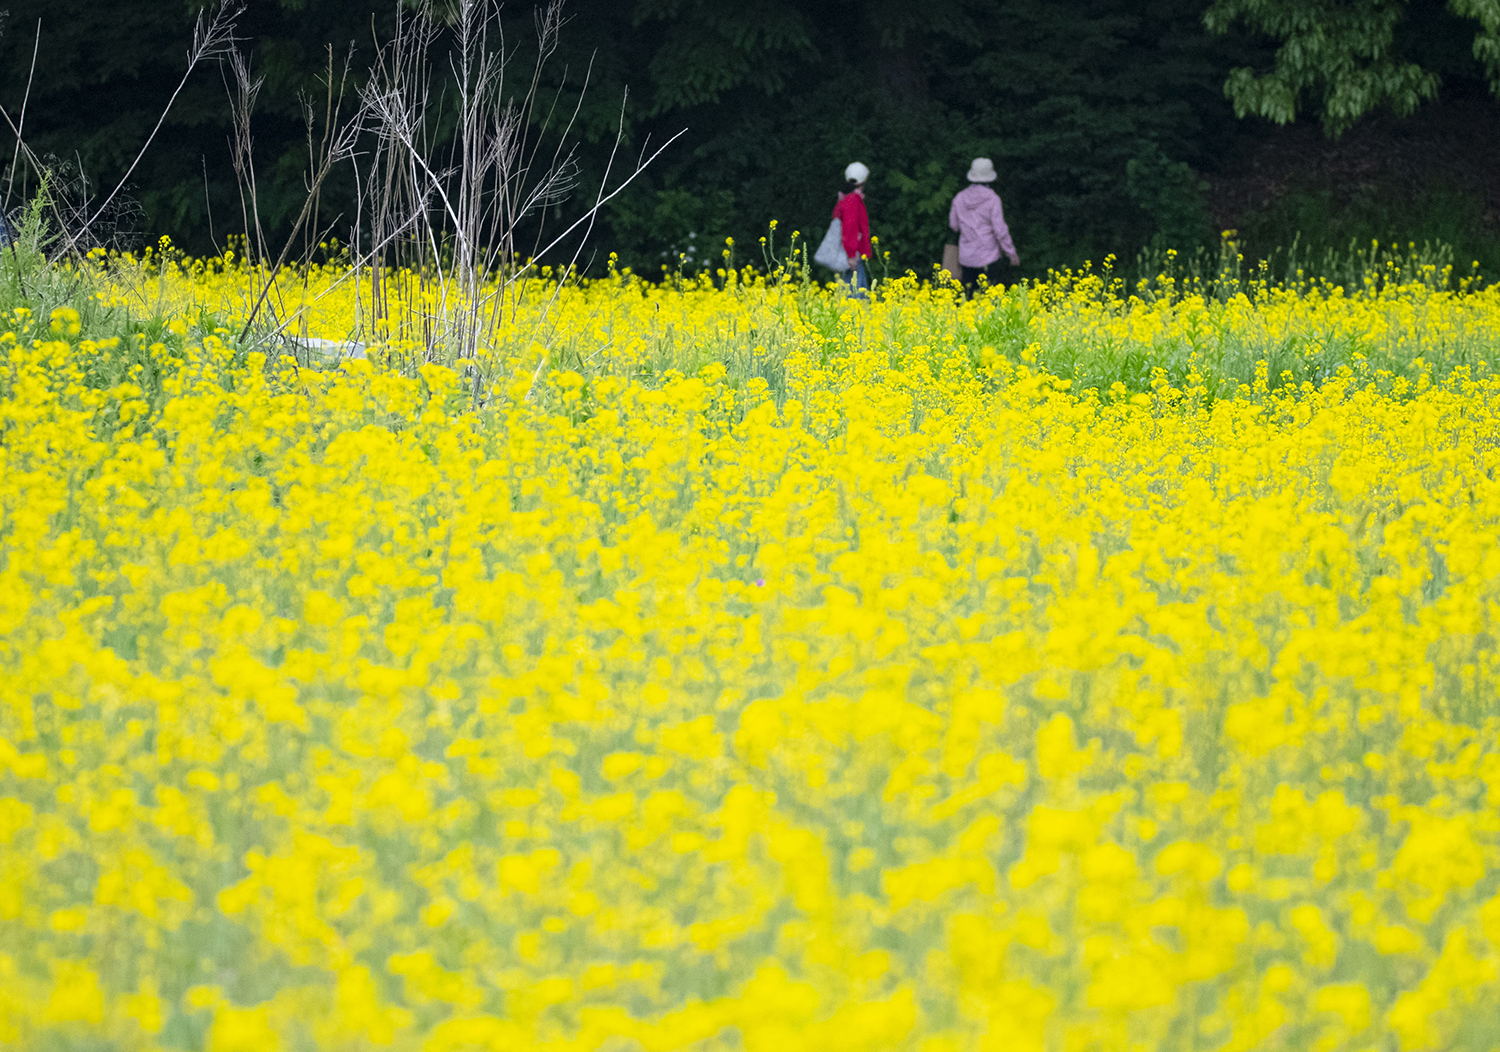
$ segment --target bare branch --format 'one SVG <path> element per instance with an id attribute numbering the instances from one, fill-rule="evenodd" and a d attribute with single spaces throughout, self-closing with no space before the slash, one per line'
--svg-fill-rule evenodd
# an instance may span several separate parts
<path id="1" fill-rule="evenodd" d="M 552 0 L 535 12 L 536 55 L 526 80 L 509 76 L 516 51 L 508 46 L 497 0 L 455 0 L 446 22 L 454 34 L 443 89 L 434 100 L 426 59 L 438 37 L 430 1 L 410 14 L 398 8 L 394 36 L 379 46 L 362 98 L 358 124 L 373 140 L 367 177 L 355 176 L 362 186 L 361 213 L 367 212 L 370 238 L 353 269 L 369 268 L 372 319 L 395 323 L 381 291 L 391 280 L 417 282 L 431 297 L 423 307 L 411 298 L 402 324 L 420 325 L 429 355 L 442 343 L 447 354 L 470 358 L 495 331 L 508 308 L 515 310 L 533 268 L 570 238 L 591 235 L 600 212 L 681 136 L 679 132 L 650 155 L 643 150 L 634 170 L 617 187 L 614 173 L 625 138 L 623 99 L 618 131 L 594 202 L 555 236 L 550 235 L 547 213 L 574 195 L 583 175 L 574 133 L 595 68 L 592 57 L 565 125 L 555 130 L 565 88 L 549 93 L 546 72 L 567 21 L 561 0 Z M 454 134 L 441 145 L 442 160 L 429 147 L 439 111 Z M 516 250 L 521 229 L 535 227 L 531 256 L 522 262 Z M 559 273 L 559 284 L 576 270 L 582 243 Z"/>
<path id="2" fill-rule="evenodd" d="M 42 21 L 38 19 L 28 77 L 16 131 L 16 141 L 3 204 L 0 204 L 0 222 L 3 222 L 3 211 L 9 207 L 14 183 L 15 171 L 18 166 L 22 145 L 26 115 L 37 59 Z"/>
<path id="3" fill-rule="evenodd" d="M 115 188 L 77 233 L 70 236 L 67 249 L 74 252 L 78 242 L 105 211 L 124 187 L 156 137 L 197 65 L 205 59 L 219 56 L 231 50 L 235 41 L 234 22 L 244 10 L 243 4 L 237 0 L 221 0 L 212 19 L 205 24 L 204 13 L 200 13 L 196 22 L 192 44 L 188 52 L 188 67 L 147 139 Z"/>

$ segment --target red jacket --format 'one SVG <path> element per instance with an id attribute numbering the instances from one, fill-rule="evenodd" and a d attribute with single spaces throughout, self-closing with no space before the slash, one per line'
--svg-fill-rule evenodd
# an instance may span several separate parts
<path id="1" fill-rule="evenodd" d="M 841 195 L 833 211 L 833 218 L 841 220 L 843 245 L 846 256 L 851 257 L 869 258 L 873 255 L 870 240 L 868 215 L 862 195 L 856 192 Z"/>

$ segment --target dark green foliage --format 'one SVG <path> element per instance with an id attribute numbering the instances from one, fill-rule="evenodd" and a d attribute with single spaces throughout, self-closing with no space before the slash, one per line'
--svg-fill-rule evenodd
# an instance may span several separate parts
<path id="1" fill-rule="evenodd" d="M 745 86 L 758 89 L 768 96 L 781 92 L 801 65 L 817 56 L 812 45 L 811 26 L 800 5 L 786 0 L 766 0 L 753 4 L 717 4 L 700 0 L 638 0 L 633 17 L 633 27 L 647 34 L 659 34 L 648 68 L 654 87 L 653 112 L 660 113 L 678 108 L 718 102 L 725 91 Z"/>
<path id="2" fill-rule="evenodd" d="M 1220 33 L 1239 23 L 1269 36 L 1279 44 L 1272 69 L 1237 67 L 1231 72 L 1226 88 L 1239 115 L 1254 114 L 1285 125 L 1309 102 L 1331 135 L 1341 134 L 1367 113 L 1383 108 L 1401 117 L 1410 114 L 1419 104 L 1436 96 L 1445 76 L 1487 77 L 1494 92 L 1500 95 L 1500 0 L 1366 0 L 1215 0 L 1204 18 L 1210 29 Z"/>
<path id="3" fill-rule="evenodd" d="M 1160 249 L 1203 244 L 1211 237 L 1213 224 L 1203 195 L 1210 187 L 1186 163 L 1171 160 L 1153 143 L 1147 143 L 1136 157 L 1126 163 L 1126 189 L 1131 199 L 1141 211 L 1151 219 L 1156 232 L 1152 238 L 1152 248 Z"/>
<path id="4" fill-rule="evenodd" d="M 642 273 L 717 266 L 730 236 L 739 262 L 760 261 L 756 241 L 776 218 L 782 243 L 795 228 L 814 241 L 825 229 L 846 162 L 860 158 L 873 169 L 868 191 L 872 228 L 893 272 L 930 273 L 948 240 L 947 208 L 973 156 L 990 155 L 1026 275 L 1114 255 L 1130 261 L 1141 247 L 1216 245 L 1214 224 L 1241 218 L 1209 211 L 1205 183 L 1231 178 L 1267 130 L 1259 121 L 1236 122 L 1223 86 L 1232 69 L 1266 70 L 1275 64 L 1272 48 L 1232 27 L 1266 28 L 1253 0 L 1224 0 L 1214 8 L 1223 37 L 1206 31 L 1201 0 L 955 0 L 931 5 L 899 0 L 571 0 L 560 47 L 544 81 L 566 113 L 588 82 L 577 126 L 583 182 L 574 201 L 536 220 L 574 215 L 597 187 L 623 116 L 625 159 L 686 126 L 688 133 L 602 216 L 583 259 L 599 270 L 609 250 Z M 18 114 L 37 20 L 43 20 L 38 66 L 27 114 L 28 139 L 36 150 L 75 161 L 106 193 L 143 141 L 182 70 L 196 5 L 189 0 L 8 0 L 12 10 L 0 43 L 0 105 Z M 263 219 L 275 239 L 301 208 L 307 151 L 298 94 L 321 100 L 328 47 L 340 58 L 354 44 L 356 81 L 394 21 L 396 0 L 254 0 L 239 32 L 266 81 L 254 127 Z M 229 107 L 219 73 L 210 67 L 196 75 L 133 181 L 147 237 L 164 232 L 195 253 L 210 252 L 244 229 L 227 146 Z M 1455 0 L 1463 19 L 1434 0 L 1413 0 L 1399 40 L 1401 59 L 1445 76 L 1445 93 L 1483 84 L 1483 59 L 1470 54 L 1488 0 Z M 354 171 L 346 164 L 324 188 L 322 218 L 333 236 L 348 240 Z M 505 6 L 506 42 L 528 76 L 534 2 Z M 440 143 L 452 129 L 436 120 L 431 131 Z"/>
<path id="5" fill-rule="evenodd" d="M 203 4 L 184 0 L 136 0 L 119 4 L 85 0 L 6 0 L 10 13 L 0 40 L 0 104 L 18 120 L 40 22 L 36 67 L 26 108 L 26 140 L 36 152 L 76 164 L 101 198 L 114 188 L 161 114 L 183 73 L 195 19 Z M 274 228 L 289 226 L 302 204 L 307 152 L 299 95 L 322 101 L 329 44 L 341 60 L 350 43 L 359 43 L 366 61 L 373 52 L 372 32 L 389 24 L 395 7 L 367 0 L 261 0 L 248 4 L 236 32 L 252 55 L 257 73 L 265 76 L 255 132 L 263 218 Z M 128 193 L 144 207 L 147 239 L 164 232 L 203 253 L 243 229 L 228 149 L 229 105 L 220 69 L 209 64 L 197 71 L 168 117 L 162 133 L 132 177 Z M 353 173 L 345 171 L 328 197 L 350 194 Z M 32 175 L 23 164 L 16 174 L 18 195 L 30 184 Z M 6 132 L 2 163 L 9 169 L 12 141 Z"/>
<path id="6" fill-rule="evenodd" d="M 1476 261 L 1482 275 L 1500 276 L 1500 120 L 1500 107 L 1484 98 L 1438 103 L 1403 121 L 1371 118 L 1334 143 L 1310 126 L 1270 130 L 1232 174 L 1216 180 L 1214 208 L 1223 225 L 1237 227 L 1246 253 L 1253 260 L 1290 247 L 1297 238 L 1301 263 L 1314 269 L 1327 249 L 1347 256 L 1351 243 L 1363 251 L 1376 239 L 1384 245 L 1441 242 L 1451 247 L 1457 274 L 1467 275 Z"/>
<path id="7" fill-rule="evenodd" d="M 1201 239 L 1211 235 L 1198 171 L 1232 148 L 1236 132 L 1221 90 L 1223 75 L 1242 46 L 1208 37 L 1199 22 L 1201 7 L 1185 0 L 1008 2 L 965 0 L 927 7 L 895 2 L 851 5 L 830 0 L 809 0 L 794 8 L 700 0 L 640 5 L 654 19 L 670 15 L 671 27 L 655 47 L 644 41 L 640 67 L 652 72 L 651 116 L 635 132 L 690 127 L 688 139 L 612 215 L 613 246 L 638 267 L 675 266 L 682 255 L 713 263 L 729 235 L 740 244 L 764 234 L 768 220 L 819 237 L 829 220 L 844 164 L 860 158 L 873 169 L 868 195 L 873 230 L 894 271 L 928 272 L 952 237 L 947 226 L 948 206 L 973 156 L 992 156 L 1000 172 L 999 189 L 1027 272 L 1133 252 L 1154 236 Z M 1172 179 L 1169 192 L 1129 188 L 1127 166 L 1140 157 Z M 592 9 L 580 4 L 571 46 L 586 47 Z M 782 42 L 775 62 L 747 62 L 772 40 Z"/>

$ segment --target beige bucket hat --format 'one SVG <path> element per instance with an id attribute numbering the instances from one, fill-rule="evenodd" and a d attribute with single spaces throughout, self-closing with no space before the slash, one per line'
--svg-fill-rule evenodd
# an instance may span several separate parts
<path id="1" fill-rule="evenodd" d="M 979 183 L 990 183 L 996 181 L 997 175 L 993 164 L 990 158 L 977 158 L 972 161 L 971 166 L 967 174 L 968 181 Z"/>

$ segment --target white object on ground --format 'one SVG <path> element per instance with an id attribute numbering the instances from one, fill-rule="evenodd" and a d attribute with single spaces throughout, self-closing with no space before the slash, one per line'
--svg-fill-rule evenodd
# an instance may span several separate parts
<path id="1" fill-rule="evenodd" d="M 302 337 L 288 337 L 287 341 L 293 349 L 306 347 L 310 359 L 314 356 L 323 361 L 335 361 L 345 359 L 366 359 L 366 345 L 363 341 L 336 340 Z"/>

